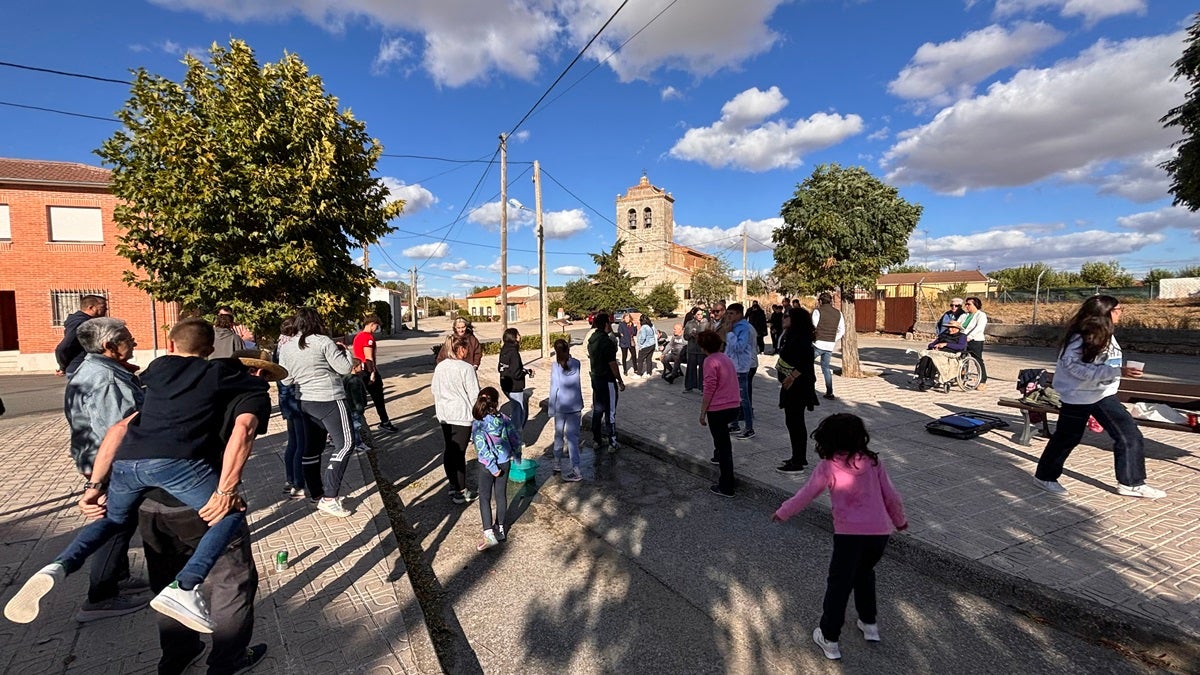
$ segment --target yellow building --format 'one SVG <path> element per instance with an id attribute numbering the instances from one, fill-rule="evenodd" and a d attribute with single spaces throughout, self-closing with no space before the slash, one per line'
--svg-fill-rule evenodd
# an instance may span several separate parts
<path id="1" fill-rule="evenodd" d="M 913 297 L 919 288 L 922 296 L 926 299 L 936 299 L 939 295 L 953 291 L 965 297 L 972 296 L 987 297 L 996 287 L 996 283 L 978 270 L 950 271 L 883 274 L 876 281 L 876 297 Z"/>
<path id="2" fill-rule="evenodd" d="M 535 320 L 539 318 L 541 305 L 537 288 L 525 285 L 509 285 L 507 294 L 508 310 L 508 322 L 513 322 Z M 497 286 L 466 297 L 468 313 L 474 318 L 500 317 L 500 287 Z"/>

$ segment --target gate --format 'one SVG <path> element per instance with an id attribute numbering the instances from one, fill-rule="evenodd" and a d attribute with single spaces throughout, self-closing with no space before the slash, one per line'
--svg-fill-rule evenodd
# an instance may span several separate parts
<path id="1" fill-rule="evenodd" d="M 855 328 L 856 332 L 861 332 L 874 333 L 877 329 L 877 300 L 873 299 L 857 299 L 854 301 L 855 315 Z"/>
<path id="2" fill-rule="evenodd" d="M 917 305 L 917 299 L 913 297 L 889 297 L 884 300 L 884 324 L 883 333 L 904 334 L 912 331 L 915 325 Z"/>

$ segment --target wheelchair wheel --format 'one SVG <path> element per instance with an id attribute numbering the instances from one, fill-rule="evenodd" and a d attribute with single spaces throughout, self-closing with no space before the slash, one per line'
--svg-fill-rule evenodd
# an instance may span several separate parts
<path id="1" fill-rule="evenodd" d="M 973 391 L 978 387 L 981 381 L 982 371 L 980 364 L 972 355 L 962 355 L 957 381 L 958 386 L 965 391 Z"/>

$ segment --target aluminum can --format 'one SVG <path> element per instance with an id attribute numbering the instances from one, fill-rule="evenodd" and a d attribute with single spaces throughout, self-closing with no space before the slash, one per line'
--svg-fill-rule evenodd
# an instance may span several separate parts
<path id="1" fill-rule="evenodd" d="M 276 572 L 282 572 L 287 570 L 288 566 L 288 552 L 285 550 L 281 550 L 276 553 L 274 557 L 274 568 Z"/>

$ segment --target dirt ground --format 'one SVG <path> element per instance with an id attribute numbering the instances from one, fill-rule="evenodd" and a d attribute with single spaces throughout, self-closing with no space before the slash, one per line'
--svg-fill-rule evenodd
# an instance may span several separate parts
<path id="1" fill-rule="evenodd" d="M 1200 300 L 1160 300 L 1124 301 L 1120 304 L 1123 310 L 1120 322 L 1122 326 L 1131 327 L 1194 330 L 1200 329 Z M 1009 324 L 1027 324 L 1031 322 L 1033 303 L 1000 303 L 993 301 L 987 303 L 984 308 L 990 321 Z M 1078 302 L 1038 303 L 1038 324 L 1066 324 L 1079 306 Z"/>

